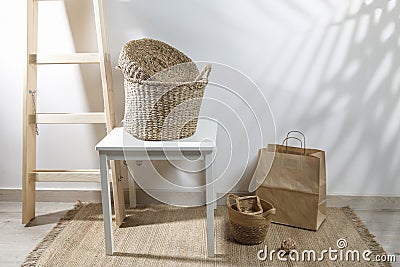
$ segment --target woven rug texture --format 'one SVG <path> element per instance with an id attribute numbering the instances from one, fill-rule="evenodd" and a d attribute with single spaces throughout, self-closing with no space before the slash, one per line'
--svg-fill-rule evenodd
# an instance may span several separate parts
<path id="1" fill-rule="evenodd" d="M 225 206 L 219 206 L 216 212 L 216 258 L 206 258 L 206 236 L 205 207 L 184 208 L 161 205 L 147 205 L 134 209 L 127 209 L 127 217 L 123 225 L 119 228 L 113 224 L 115 254 L 111 256 L 105 256 L 104 236 L 101 204 L 89 203 L 85 204 L 79 203 L 75 210 L 68 211 L 57 225 L 27 257 L 23 266 L 155 266 L 308 266 L 391 266 L 387 263 L 369 262 L 363 261 L 361 254 L 364 250 L 372 250 L 371 259 L 376 255 L 385 253 L 381 246 L 376 242 L 365 226 L 350 208 L 329 208 L 327 219 L 317 232 L 275 224 L 270 225 L 267 237 L 264 243 L 252 246 L 237 244 L 230 235 L 228 215 Z M 277 253 L 273 254 L 272 262 L 269 258 L 270 251 L 279 249 L 281 242 L 287 238 L 291 238 L 296 241 L 299 254 L 299 261 L 293 261 L 286 255 L 287 261 L 279 261 Z M 301 261 L 303 250 L 314 250 L 317 258 L 321 256 L 321 252 L 330 248 L 338 251 L 338 260 L 330 261 L 327 253 L 322 261 Z M 340 260 L 340 250 L 345 255 L 347 250 L 358 250 L 361 258 L 359 262 Z M 345 248 L 339 249 L 337 243 L 339 239 L 344 239 L 347 244 Z M 259 254 L 261 260 L 257 257 L 258 251 L 267 249 L 268 257 L 264 260 L 265 253 Z"/>

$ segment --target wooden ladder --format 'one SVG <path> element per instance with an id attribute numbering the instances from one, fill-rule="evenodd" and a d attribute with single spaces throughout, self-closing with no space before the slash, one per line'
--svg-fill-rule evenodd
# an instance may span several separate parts
<path id="1" fill-rule="evenodd" d="M 22 223 L 27 225 L 35 216 L 35 190 L 37 182 L 100 182 L 100 170 L 36 170 L 36 140 L 38 124 L 91 124 L 104 123 L 108 133 L 116 126 L 114 114 L 110 55 L 108 41 L 103 0 L 93 0 L 93 4 L 98 48 L 98 53 L 82 53 L 51 55 L 37 55 L 38 26 L 38 0 L 27 0 L 27 51 L 25 80 L 23 96 L 23 136 L 22 189 L 23 193 L 22 206 Z M 104 112 L 67 114 L 53 113 L 36 114 L 37 66 L 43 64 L 99 64 L 101 75 L 104 106 Z M 114 160 L 111 164 L 114 204 L 117 225 L 121 225 L 125 217 L 125 211 L 123 190 L 121 182 L 121 173 L 120 162 Z"/>

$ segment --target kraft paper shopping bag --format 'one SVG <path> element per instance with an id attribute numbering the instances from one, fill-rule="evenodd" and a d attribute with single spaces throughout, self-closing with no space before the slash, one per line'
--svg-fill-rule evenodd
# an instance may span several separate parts
<path id="1" fill-rule="evenodd" d="M 258 164 L 253 178 L 261 182 L 261 186 L 257 189 L 256 194 L 261 198 L 273 204 L 276 209 L 276 214 L 273 221 L 277 223 L 313 230 L 317 230 L 326 218 L 326 179 L 325 152 L 321 150 L 305 148 L 305 137 L 303 142 L 298 138 L 289 136 L 290 132 L 285 140 L 285 145 L 270 144 L 266 148 L 260 149 Z M 301 147 L 288 146 L 286 142 L 290 139 L 296 139 L 300 141 Z"/>

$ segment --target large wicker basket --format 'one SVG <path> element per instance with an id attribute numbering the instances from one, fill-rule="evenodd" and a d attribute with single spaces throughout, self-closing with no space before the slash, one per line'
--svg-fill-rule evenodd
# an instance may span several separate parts
<path id="1" fill-rule="evenodd" d="M 208 76 L 212 67 L 208 65 L 200 72 L 190 58 L 178 50 L 160 41 L 149 39 L 141 39 L 128 42 L 122 49 L 119 59 L 119 67 L 124 74 L 125 102 L 124 129 L 129 133 L 140 140 L 174 140 L 189 137 L 195 133 L 201 104 L 205 88 L 208 82 Z"/>
<path id="2" fill-rule="evenodd" d="M 227 198 L 227 205 L 230 224 L 231 233 L 235 240 L 241 244 L 252 245 L 258 244 L 264 241 L 266 237 L 272 218 L 276 211 L 272 204 L 257 197 L 262 208 L 262 212 L 259 212 L 259 205 L 252 204 L 249 208 L 244 209 L 240 207 L 241 201 L 249 199 L 247 197 L 241 198 L 233 194 L 229 194 Z M 236 201 L 233 205 L 231 202 L 232 199 Z"/>

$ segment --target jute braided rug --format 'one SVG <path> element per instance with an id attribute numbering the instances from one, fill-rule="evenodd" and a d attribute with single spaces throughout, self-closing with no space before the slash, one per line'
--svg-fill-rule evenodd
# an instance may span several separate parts
<path id="1" fill-rule="evenodd" d="M 121 228 L 114 227 L 115 256 L 105 256 L 102 214 L 101 204 L 84 204 L 80 203 L 75 210 L 70 211 L 62 218 L 58 224 L 27 258 L 23 266 L 205 266 L 391 266 L 387 263 L 369 262 L 362 260 L 362 251 L 367 250 L 373 251 L 369 258 L 374 259 L 375 255 L 385 254 L 384 250 L 373 238 L 364 225 L 350 208 L 329 208 L 327 220 L 323 224 L 318 232 L 309 231 L 275 224 L 271 224 L 266 240 L 263 244 L 252 246 L 241 245 L 235 242 L 230 235 L 226 207 L 218 207 L 216 214 L 216 257 L 212 259 L 206 257 L 205 207 L 187 208 L 180 208 L 161 205 L 147 205 L 140 208 L 127 210 L 128 217 Z M 299 261 L 293 261 L 286 255 L 287 262 L 280 261 L 276 252 L 271 261 L 269 257 L 271 250 L 280 248 L 281 241 L 289 237 L 294 239 L 298 244 Z M 337 251 L 337 261 L 331 261 L 327 252 L 323 261 L 318 261 L 322 251 L 330 248 Z M 352 256 L 347 257 L 351 261 L 346 261 L 345 255 L 348 250 L 358 250 L 360 254 L 360 262 L 352 261 Z M 305 254 L 306 261 L 301 261 L 303 250 L 314 250 L 316 254 L 316 262 Z M 338 239 L 344 239 L 348 245 L 342 249 L 338 249 Z M 264 261 L 265 253 L 259 253 L 259 259 L 257 255 L 259 251 L 267 249 L 268 256 Z M 344 255 L 340 261 L 340 250 Z M 297 254 L 291 254 L 295 258 Z"/>

